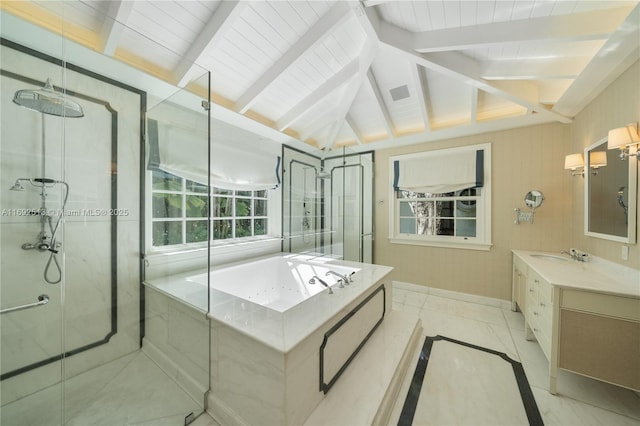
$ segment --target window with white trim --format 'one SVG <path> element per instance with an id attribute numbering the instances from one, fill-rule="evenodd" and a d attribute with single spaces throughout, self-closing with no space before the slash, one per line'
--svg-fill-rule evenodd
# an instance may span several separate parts
<path id="1" fill-rule="evenodd" d="M 391 183 L 390 204 L 390 241 L 394 243 L 425 245 L 456 248 L 487 250 L 491 247 L 491 189 L 490 174 L 491 155 L 490 144 L 477 145 L 390 157 Z"/>
<path id="2" fill-rule="evenodd" d="M 211 241 L 215 243 L 219 241 L 239 240 L 268 235 L 269 229 L 268 206 L 269 195 L 267 190 L 246 191 L 212 188 L 212 196 L 208 196 L 207 186 L 160 170 L 153 170 L 152 174 L 151 201 L 151 245 L 155 248 L 183 245 L 190 246 L 204 245 L 207 241 L 208 230 L 207 226 L 211 225 Z M 212 205 L 212 219 L 209 223 L 208 214 L 209 201 Z"/>

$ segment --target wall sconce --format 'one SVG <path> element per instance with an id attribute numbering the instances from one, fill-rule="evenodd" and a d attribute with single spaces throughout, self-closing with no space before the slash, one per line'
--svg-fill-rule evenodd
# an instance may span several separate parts
<path id="1" fill-rule="evenodd" d="M 640 154 L 638 151 L 638 145 L 640 145 L 640 135 L 638 135 L 637 124 L 629 124 L 626 126 L 608 131 L 608 149 L 621 149 L 620 157 L 621 161 L 628 157 L 635 156 L 640 160 Z"/>
<path id="2" fill-rule="evenodd" d="M 571 176 L 584 176 L 584 161 L 582 153 L 576 153 L 574 154 L 570 154 L 565 157 L 565 161 L 564 170 L 571 170 Z"/>
<path id="3" fill-rule="evenodd" d="M 570 154 L 565 157 L 565 164 L 564 169 L 571 170 L 571 176 L 584 176 L 585 171 L 584 170 L 585 165 L 584 162 L 583 155 L 579 153 Z M 589 153 L 589 166 L 593 175 L 598 175 L 598 169 L 607 165 L 607 159 L 606 152 L 602 151 L 595 151 Z"/>
<path id="4" fill-rule="evenodd" d="M 598 175 L 598 169 L 607 165 L 607 153 L 604 151 L 593 151 L 589 153 L 589 166 L 593 175 Z"/>

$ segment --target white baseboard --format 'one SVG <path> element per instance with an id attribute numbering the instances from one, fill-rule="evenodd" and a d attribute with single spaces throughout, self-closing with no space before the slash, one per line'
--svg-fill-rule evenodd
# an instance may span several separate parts
<path id="1" fill-rule="evenodd" d="M 511 302 L 505 300 L 459 292 L 430 287 L 398 281 L 393 281 L 392 285 L 394 289 L 405 290 L 441 297 L 473 303 L 505 309 L 511 310 Z"/>

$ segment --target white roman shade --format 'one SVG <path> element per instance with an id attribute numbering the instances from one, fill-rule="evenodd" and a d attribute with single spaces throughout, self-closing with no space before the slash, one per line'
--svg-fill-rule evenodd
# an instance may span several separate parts
<path id="1" fill-rule="evenodd" d="M 244 141 L 220 139 L 211 143 L 211 167 L 210 171 L 211 185 L 219 188 L 231 190 L 261 190 L 277 188 L 280 183 L 279 173 L 280 157 L 271 152 L 263 151 L 259 145 L 265 141 L 248 140 Z M 148 120 L 148 136 L 150 153 L 149 160 L 149 169 L 161 170 L 205 185 L 208 183 L 207 150 L 207 135 L 198 133 L 195 129 L 189 129 L 173 126 L 165 126 L 154 120 Z M 216 138 L 215 128 L 213 138 Z"/>
<path id="2" fill-rule="evenodd" d="M 394 160 L 394 181 L 393 186 L 396 191 L 400 190 L 424 193 L 438 194 L 459 191 L 464 189 L 483 186 L 484 176 L 484 150 L 466 149 L 456 150 L 429 151 L 427 156 L 409 156 L 405 159 Z"/>

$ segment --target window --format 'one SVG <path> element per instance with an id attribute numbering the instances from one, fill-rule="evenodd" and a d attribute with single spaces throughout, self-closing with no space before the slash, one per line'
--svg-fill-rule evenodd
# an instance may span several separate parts
<path id="1" fill-rule="evenodd" d="M 491 246 L 490 215 L 490 144 L 473 146 L 398 156 L 390 158 L 390 170 L 394 171 L 391 188 L 390 227 L 390 239 L 393 243 L 426 245 L 446 247 L 488 250 Z M 460 173 L 450 171 L 460 169 Z"/>
<path id="2" fill-rule="evenodd" d="M 268 190 L 252 191 L 228 190 L 212 188 L 212 196 L 208 196 L 207 186 L 156 169 L 152 173 L 151 208 L 151 246 L 159 247 L 203 243 L 207 243 L 209 203 L 212 202 L 211 240 L 217 241 L 268 235 Z"/>

